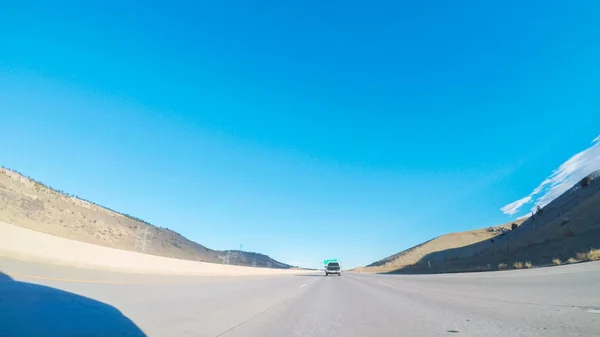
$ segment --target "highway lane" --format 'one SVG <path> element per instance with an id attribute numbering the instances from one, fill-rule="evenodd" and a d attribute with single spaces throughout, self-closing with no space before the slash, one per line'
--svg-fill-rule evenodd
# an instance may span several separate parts
<path id="1" fill-rule="evenodd" d="M 347 274 L 326 277 L 321 274 L 296 276 L 214 277 L 147 275 L 118 273 L 51 266 L 0 258 L 0 271 L 11 277 L 0 277 L 0 336 L 46 336 L 91 335 L 94 330 L 100 335 L 116 335 L 116 329 L 124 336 L 443 336 L 600 336 L 600 262 L 557 267 L 515 271 L 468 274 L 401 276 Z M 38 287 L 56 290 L 59 294 L 37 291 Z M 77 318 L 88 324 L 76 323 Z M 74 310 L 71 303 L 79 303 Z M 100 321 L 102 325 L 88 322 Z"/>

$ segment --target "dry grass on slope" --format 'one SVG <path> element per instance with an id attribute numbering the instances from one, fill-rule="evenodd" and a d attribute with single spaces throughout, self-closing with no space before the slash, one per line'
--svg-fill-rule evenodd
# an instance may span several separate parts
<path id="1" fill-rule="evenodd" d="M 144 251 L 149 254 L 183 259 L 218 263 L 222 263 L 225 252 L 212 250 L 188 239 L 176 232 L 165 228 L 154 226 L 138 218 L 117 212 L 93 203 L 54 189 L 11 170 L 0 168 L 0 221 L 60 237 L 123 250 L 136 250 L 136 238 L 141 228 L 148 228 L 148 240 Z M 230 251 L 230 264 L 251 265 L 254 259 L 259 267 L 266 267 L 269 261 L 274 268 L 285 268 L 290 267 L 261 254 Z"/>
<path id="2" fill-rule="evenodd" d="M 480 230 L 446 235 L 419 246 L 413 250 L 394 255 L 386 259 L 386 263 L 361 269 L 363 271 L 405 273 L 438 273 L 495 270 L 509 269 L 508 265 L 516 269 L 524 268 L 523 261 L 528 261 L 532 266 L 545 266 L 562 264 L 566 261 L 591 261 L 600 259 L 600 253 L 597 249 L 600 230 L 600 170 L 593 173 L 542 208 L 534 216 L 525 220 L 521 220 L 521 224 L 512 230 L 500 233 L 484 233 Z M 474 233 L 479 233 L 476 241 Z"/>
<path id="3" fill-rule="evenodd" d="M 211 262 L 219 262 L 218 254 L 196 243 L 186 239 L 177 233 L 165 228 L 152 226 L 133 217 L 116 212 L 106 208 L 61 192 L 25 177 L 18 173 L 5 169 L 0 169 L 0 220 L 12 224 L 53 235 L 66 238 L 123 250 L 135 250 L 135 238 L 139 229 L 148 226 L 149 231 L 146 252 L 156 255 Z"/>
<path id="4" fill-rule="evenodd" d="M 423 257 L 435 252 L 439 252 L 447 249 L 463 247 L 479 242 L 488 240 L 496 236 L 500 233 L 510 230 L 512 222 L 498 226 L 468 231 L 452 233 L 440 236 L 424 243 L 374 263 L 368 266 L 354 269 L 357 272 L 364 272 L 383 273 L 393 271 L 419 262 Z M 514 223 L 520 224 L 525 220 L 519 220 Z"/>

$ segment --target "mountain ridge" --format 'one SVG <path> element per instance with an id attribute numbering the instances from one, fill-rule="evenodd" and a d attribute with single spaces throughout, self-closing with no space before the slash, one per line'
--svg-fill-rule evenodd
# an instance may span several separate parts
<path id="1" fill-rule="evenodd" d="M 600 170 L 591 173 L 533 214 L 498 226 L 477 229 L 468 231 L 445 234 L 374 262 L 364 267 L 355 268 L 356 272 L 397 273 L 427 273 L 481 271 L 514 268 L 521 268 L 525 265 L 530 266 L 545 266 L 559 264 L 567 261 L 571 263 L 597 259 L 600 252 L 600 196 Z"/>
<path id="2" fill-rule="evenodd" d="M 0 220 L 11 224 L 57 236 L 113 248 L 135 251 L 142 251 L 148 254 L 182 259 L 215 263 L 226 263 L 238 265 L 287 269 L 297 267 L 275 260 L 267 255 L 258 253 L 238 250 L 212 250 L 170 229 L 154 225 L 138 217 L 111 209 L 80 197 L 54 188 L 14 170 L 3 167 L 0 170 Z"/>

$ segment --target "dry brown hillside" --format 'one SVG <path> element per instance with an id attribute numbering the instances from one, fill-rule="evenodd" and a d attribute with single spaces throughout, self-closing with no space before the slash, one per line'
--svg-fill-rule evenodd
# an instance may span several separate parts
<path id="1" fill-rule="evenodd" d="M 517 268 L 528 266 L 543 266 L 566 262 L 570 259 L 571 263 L 583 260 L 594 260 L 600 257 L 600 253 L 583 254 L 600 248 L 600 170 L 593 173 L 547 205 L 531 217 L 516 222 L 519 227 L 509 231 L 511 223 L 498 226 L 507 230 L 491 231 L 484 229 L 444 235 L 357 270 L 363 272 L 423 273 L 477 271 Z"/>
<path id="2" fill-rule="evenodd" d="M 418 262 L 425 256 L 432 253 L 452 248 L 464 247 L 474 243 L 490 239 L 505 231 L 510 230 L 512 222 L 499 226 L 462 232 L 451 233 L 440 236 L 428 241 L 373 263 L 365 267 L 355 269 L 355 271 L 362 272 L 373 272 L 382 273 L 394 271 L 414 264 Z M 518 220 L 513 223 L 520 224 L 525 220 Z"/>
<path id="3" fill-rule="evenodd" d="M 119 249 L 141 251 L 141 239 L 136 241 L 136 237 L 141 237 L 140 229 L 148 228 L 147 240 L 144 249 L 145 253 L 162 256 L 216 263 L 221 263 L 229 256 L 229 264 L 250 265 L 255 261 L 257 267 L 265 267 L 269 264 L 274 268 L 289 268 L 292 267 L 262 254 L 239 251 L 220 251 L 212 250 L 186 238 L 174 231 L 149 224 L 135 217 L 120 213 L 53 189 L 11 170 L 0 168 L 0 220 L 11 224 L 62 237 Z"/>

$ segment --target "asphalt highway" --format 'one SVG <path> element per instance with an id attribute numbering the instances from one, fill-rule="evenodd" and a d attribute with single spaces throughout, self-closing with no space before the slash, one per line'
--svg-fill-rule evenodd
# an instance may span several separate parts
<path id="1" fill-rule="evenodd" d="M 0 336 L 249 336 L 483 336 L 600 336 L 600 263 L 596 262 L 548 268 L 498 272 L 460 274 L 397 276 L 343 273 L 341 277 L 317 273 L 309 275 L 201 277 L 130 274 L 62 267 L 0 258 Z"/>

